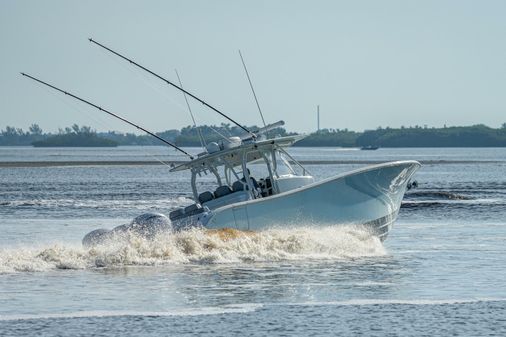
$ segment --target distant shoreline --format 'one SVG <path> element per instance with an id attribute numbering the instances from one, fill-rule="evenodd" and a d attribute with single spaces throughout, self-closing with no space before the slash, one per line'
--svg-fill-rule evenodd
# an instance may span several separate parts
<path id="1" fill-rule="evenodd" d="M 319 147 L 324 146 L 353 148 L 372 147 L 388 148 L 409 147 L 415 148 L 426 147 L 506 147 L 506 122 L 499 128 L 492 128 L 482 124 L 467 126 L 422 127 L 416 126 L 395 128 L 385 127 L 379 127 L 374 130 L 365 130 L 361 132 L 342 129 L 325 128 L 306 135 L 292 146 L 299 147 Z M 59 130 L 58 134 L 44 133 L 37 124 L 32 124 L 27 132 L 19 128 L 7 126 L 5 130 L 0 130 L 0 145 L 30 145 L 58 147 L 63 146 L 81 147 L 79 146 L 96 147 L 134 145 L 162 145 L 160 138 L 181 147 L 201 146 L 203 137 L 206 143 L 223 141 L 223 138 L 243 135 L 245 131 L 238 127 L 227 124 L 215 125 L 202 125 L 197 128 L 192 126 L 183 127 L 179 130 L 174 129 L 156 132 L 157 139 L 149 135 L 140 135 L 112 131 L 104 132 L 97 132 L 88 126 L 79 126 L 75 124 L 70 127 Z M 298 134 L 277 126 L 263 135 L 267 138 L 283 137 Z M 258 126 L 250 126 L 250 130 L 258 130 Z"/>
<path id="2" fill-rule="evenodd" d="M 166 165 L 178 165 L 184 163 L 184 161 L 172 161 L 162 163 L 158 161 L 7 161 L 5 162 L 0 162 L 0 168 L 19 168 L 42 167 L 60 167 L 83 166 L 139 166 Z M 306 161 L 298 161 L 304 165 L 340 165 L 363 164 L 377 164 L 385 162 L 384 160 L 331 160 L 327 161 L 319 160 L 308 160 Z M 462 160 L 423 160 L 419 161 L 422 165 L 447 164 L 493 163 L 506 163 L 506 161 L 499 161 Z"/>
<path id="3" fill-rule="evenodd" d="M 25 147 L 41 149 L 60 148 L 108 148 L 112 149 L 120 147 L 153 147 L 162 146 L 166 147 L 166 145 L 160 144 L 123 144 L 111 146 L 107 146 L 103 145 L 99 146 L 73 145 L 66 146 L 62 145 L 46 146 L 36 146 L 28 144 L 22 144 L 8 145 L 0 144 L 0 148 L 17 147 Z M 470 145 L 460 146 L 422 146 L 405 145 L 401 146 L 379 146 L 378 149 L 384 148 L 385 149 L 391 149 L 408 148 L 412 149 L 425 148 L 431 148 L 435 149 L 442 148 L 450 148 L 454 149 L 459 148 L 506 148 L 506 145 L 480 145 L 474 146 Z M 360 149 L 364 146 L 323 145 L 308 145 L 296 143 L 290 147 L 297 148 L 331 148 L 354 149 L 362 150 Z M 200 148 L 201 146 L 193 144 L 178 144 L 179 147 L 184 148 Z"/>

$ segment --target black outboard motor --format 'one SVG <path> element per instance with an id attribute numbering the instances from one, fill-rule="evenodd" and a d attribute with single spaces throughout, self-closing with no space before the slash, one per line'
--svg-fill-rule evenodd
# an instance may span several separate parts
<path id="1" fill-rule="evenodd" d="M 99 229 L 92 231 L 86 235 L 84 237 L 82 241 L 83 246 L 88 247 L 104 243 L 108 240 L 116 236 L 130 232 L 144 237 L 148 239 L 154 238 L 158 233 L 165 232 L 172 232 L 173 228 L 170 220 L 165 215 L 158 213 L 145 213 L 135 218 L 128 224 L 118 226 L 111 230 L 103 229 Z"/>

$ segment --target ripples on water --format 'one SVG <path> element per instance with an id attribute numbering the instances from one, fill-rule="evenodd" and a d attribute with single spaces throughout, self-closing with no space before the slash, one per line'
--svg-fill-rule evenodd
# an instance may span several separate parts
<path id="1" fill-rule="evenodd" d="M 270 304 L 260 305 L 254 304 L 217 308 L 213 307 L 196 309 L 189 311 L 165 312 L 84 312 L 59 315 L 21 316 L 4 330 L 4 336 L 15 336 L 28 327 L 38 332 L 38 336 L 64 335 L 83 335 L 83 329 L 90 335 L 102 335 L 105 331 L 104 326 L 115 334 L 123 336 L 159 336 L 168 331 L 172 334 L 208 336 L 209 335 L 244 335 L 253 336 L 278 335 L 298 335 L 327 336 L 336 334 L 350 336 L 362 335 L 421 336 L 475 336 L 485 331 L 491 336 L 503 336 L 504 328 L 499 323 L 504 324 L 504 318 L 499 314 L 505 310 L 504 301 L 484 300 L 452 301 L 376 301 L 333 303 L 314 303 L 275 305 Z M 291 317 L 290 322 L 286 322 L 286 317 Z M 378 321 L 377 316 L 381 316 L 382 320 Z"/>
<path id="2" fill-rule="evenodd" d="M 406 195 L 398 220 L 384 245 L 358 227 L 285 230 L 271 230 L 259 233 L 218 233 L 195 229 L 191 231 L 159 236 L 151 242 L 133 235 L 122 236 L 103 246 L 85 250 L 80 244 L 81 238 L 92 229 L 120 225 L 147 211 L 167 214 L 171 208 L 190 203 L 188 178 L 182 173 L 170 174 L 164 166 L 0 168 L 0 336 L 14 336 L 36 332 L 42 336 L 65 335 L 90 335 L 163 336 L 168 333 L 224 335 L 231 334 L 266 335 L 429 335 L 505 335 L 506 269 L 504 258 L 506 251 L 506 164 L 496 159 L 506 157 L 506 149 L 477 151 L 476 163 L 472 152 L 460 149 L 415 150 L 411 149 L 339 152 L 334 149 L 300 149 L 299 155 L 307 159 L 337 158 L 383 160 L 406 159 L 411 155 L 423 160 L 448 159 L 466 161 L 461 163 L 425 165 L 415 176 L 420 186 Z M 335 165 L 308 165 L 309 170 L 319 179 L 363 166 L 358 164 Z M 136 150 L 120 151 L 121 160 L 130 160 Z M 77 153 L 62 152 L 62 159 L 79 158 Z M 93 160 L 93 150 L 85 149 L 87 159 Z M 201 187 L 206 188 L 211 182 L 204 179 Z M 109 158 L 106 152 L 96 158 Z M 8 156 L 24 155 L 22 151 Z"/>

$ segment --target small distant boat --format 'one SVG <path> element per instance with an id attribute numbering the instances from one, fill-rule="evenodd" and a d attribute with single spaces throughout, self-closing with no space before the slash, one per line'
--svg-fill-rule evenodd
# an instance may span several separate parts
<path id="1" fill-rule="evenodd" d="M 366 146 L 361 147 L 361 150 L 376 150 L 380 147 L 379 146 L 375 146 L 370 145 Z"/>

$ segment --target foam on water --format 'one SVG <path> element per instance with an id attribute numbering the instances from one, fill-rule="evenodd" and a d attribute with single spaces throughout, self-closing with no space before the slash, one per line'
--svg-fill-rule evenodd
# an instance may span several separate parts
<path id="1" fill-rule="evenodd" d="M 180 308 L 176 310 L 164 311 L 142 311 L 120 310 L 96 311 L 78 311 L 29 314 L 0 315 L 0 321 L 46 320 L 57 319 L 90 318 L 125 317 L 125 316 L 146 317 L 169 317 L 215 315 L 239 313 L 250 313 L 268 307 L 292 306 L 307 307 L 324 307 L 329 306 L 334 307 L 391 305 L 394 306 L 402 305 L 419 306 L 439 306 L 461 304 L 468 304 L 494 302 L 505 302 L 506 298 L 464 298 L 462 299 L 353 299 L 340 301 L 322 302 L 278 303 L 247 303 L 227 305 L 216 307 L 184 308 Z"/>
<path id="2" fill-rule="evenodd" d="M 0 321 L 36 320 L 45 319 L 87 318 L 119 317 L 128 316 L 160 317 L 183 316 L 215 315 L 233 313 L 245 313 L 252 312 L 262 307 L 262 304 L 242 304 L 240 305 L 228 305 L 220 307 L 214 307 L 192 308 L 180 309 L 172 311 L 127 311 L 123 310 L 107 311 L 84 311 L 57 313 L 36 314 L 18 315 L 0 315 Z"/>
<path id="3" fill-rule="evenodd" d="M 86 311 L 87 310 L 78 311 L 33 314 L 9 315 L 0 315 L 0 321 L 46 320 L 50 319 L 95 318 L 118 317 L 132 316 L 139 317 L 171 317 L 194 316 L 202 316 L 241 313 L 251 313 L 266 307 L 295 306 L 306 307 L 345 306 L 355 306 L 400 305 L 423 306 L 466 304 L 494 302 L 505 302 L 506 298 L 465 298 L 463 299 L 356 299 L 352 299 L 343 301 L 325 302 L 276 303 L 249 303 L 235 304 L 213 307 L 189 308 L 165 311 L 136 311 L 128 310 Z"/>
<path id="4" fill-rule="evenodd" d="M 0 250 L 0 273 L 44 271 L 54 269 L 82 269 L 102 267 L 112 268 L 121 266 L 193 263 L 235 263 L 268 261 L 320 259 L 351 259 L 386 255 L 386 251 L 379 239 L 360 226 L 333 226 L 321 228 L 272 229 L 260 232 L 243 232 L 229 229 L 217 231 L 196 228 L 176 233 L 163 233 L 150 240 L 129 232 L 113 238 L 105 244 L 91 248 L 84 248 L 79 245 L 57 244 L 45 247 L 29 247 Z"/>

